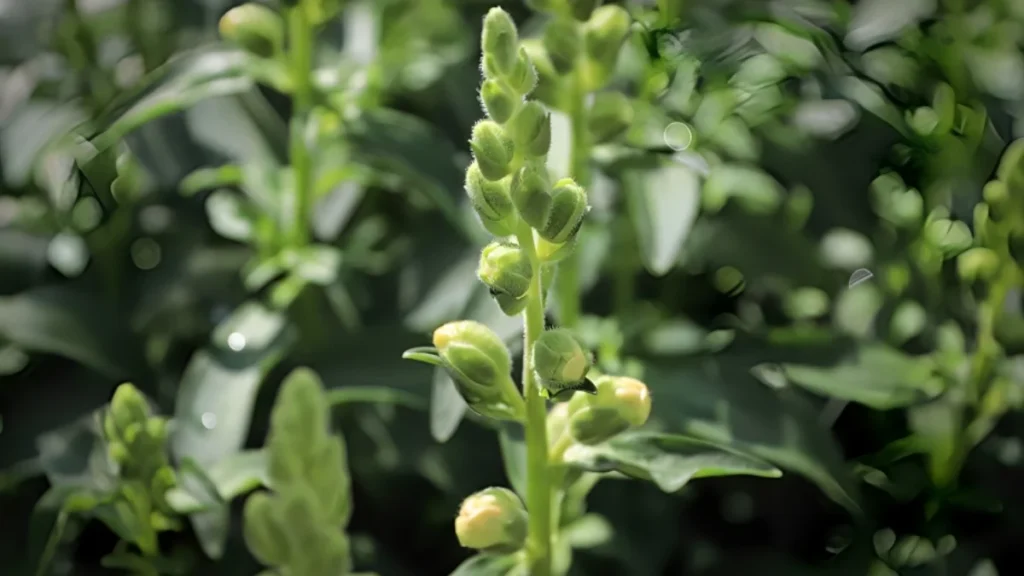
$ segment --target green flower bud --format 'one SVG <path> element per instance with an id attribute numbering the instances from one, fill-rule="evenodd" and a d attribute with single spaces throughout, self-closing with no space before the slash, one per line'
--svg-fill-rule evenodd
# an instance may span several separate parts
<path id="1" fill-rule="evenodd" d="M 1008 186 L 1010 190 L 1024 192 L 1024 139 L 1017 139 L 1008 146 L 1001 159 L 997 171 L 997 178 Z"/>
<path id="2" fill-rule="evenodd" d="M 986 280 L 992 278 L 999 271 L 1000 263 L 998 255 L 990 249 L 981 247 L 974 247 L 960 254 L 957 258 L 957 266 L 960 277 L 967 282 L 972 282 L 976 280 Z"/>
<path id="3" fill-rule="evenodd" d="M 585 21 L 589 19 L 594 11 L 602 2 L 602 0 L 567 0 L 571 12 L 574 18 L 581 21 Z"/>
<path id="4" fill-rule="evenodd" d="M 149 418 L 150 410 L 145 399 L 135 386 L 130 383 L 122 383 L 116 390 L 111 401 L 109 411 L 111 418 L 110 426 L 105 425 L 105 428 L 112 428 L 115 433 L 108 436 L 112 438 L 119 437 L 124 438 L 128 428 L 135 424 L 141 425 Z"/>
<path id="5" fill-rule="evenodd" d="M 508 174 L 509 168 L 514 152 L 514 145 L 512 140 L 508 138 L 501 126 L 490 120 L 482 120 L 474 126 L 470 143 L 476 162 L 482 174 L 487 180 L 494 181 L 500 180 Z"/>
<path id="6" fill-rule="evenodd" d="M 550 22 L 545 29 L 543 37 L 543 43 L 552 64 L 557 72 L 563 75 L 570 73 L 574 68 L 582 47 L 582 35 L 579 24 L 571 20 L 565 19 L 558 19 Z"/>
<path id="7" fill-rule="evenodd" d="M 633 378 L 625 377 L 601 376 L 595 383 L 597 390 L 595 395 L 576 394 L 569 402 L 570 422 L 569 429 L 574 440 L 581 444 L 590 445 L 601 443 L 628 429 L 642 426 L 649 417 L 651 409 L 651 399 L 648 389 L 644 383 Z"/>
<path id="8" fill-rule="evenodd" d="M 539 234 L 548 241 L 555 243 L 563 243 L 575 237 L 578 232 L 589 209 L 586 192 L 570 178 L 564 178 L 555 183 L 547 219 L 545 225 L 538 230 Z"/>
<path id="9" fill-rule="evenodd" d="M 547 223 L 551 203 L 550 186 L 546 167 L 540 162 L 526 164 L 512 176 L 510 187 L 510 194 L 512 202 L 522 219 L 534 229 L 539 229 Z"/>
<path id="10" fill-rule="evenodd" d="M 524 96 L 528 95 L 534 90 L 537 85 L 538 79 L 538 74 L 532 61 L 526 50 L 520 46 L 515 65 L 512 71 L 506 78 L 508 85 L 518 93 Z"/>
<path id="11" fill-rule="evenodd" d="M 631 102 L 626 96 L 619 92 L 600 92 L 595 95 L 588 119 L 588 129 L 596 143 L 602 143 L 611 140 L 624 133 L 633 122 L 634 112 Z"/>
<path id="12" fill-rule="evenodd" d="M 517 62 L 518 34 L 515 25 L 509 14 L 500 8 L 496 7 L 490 9 L 484 20 L 481 41 L 485 62 L 490 61 L 490 65 L 485 65 L 485 71 L 488 66 L 493 67 L 492 71 L 502 75 L 510 74 Z"/>
<path id="13" fill-rule="evenodd" d="M 511 361 L 508 349 L 499 337 L 490 328 L 479 322 L 465 320 L 446 323 L 433 332 L 433 343 L 446 370 L 470 408 L 481 415 L 503 420 L 518 420 L 522 417 L 523 401 L 510 377 Z"/>
<path id="14" fill-rule="evenodd" d="M 482 250 L 477 273 L 479 279 L 489 288 L 492 295 L 506 314 L 512 317 L 522 311 L 526 303 L 526 297 L 533 275 L 533 270 L 531 264 L 518 245 L 511 242 L 492 242 Z"/>
<path id="15" fill-rule="evenodd" d="M 532 354 L 534 371 L 539 381 L 546 390 L 548 397 L 554 398 L 563 393 L 578 390 L 586 390 L 593 391 L 594 385 L 587 380 L 587 375 L 593 363 L 592 355 L 570 331 L 562 329 L 546 330 L 534 343 Z"/>
<path id="16" fill-rule="evenodd" d="M 596 9 L 584 27 L 584 44 L 587 54 L 594 60 L 600 63 L 608 65 L 613 64 L 624 41 L 629 31 L 631 20 L 627 11 L 618 5 L 608 5 Z"/>
<path id="17" fill-rule="evenodd" d="M 983 189 L 983 195 L 985 202 L 990 206 L 990 214 L 997 220 L 1002 219 L 1008 210 L 1010 197 L 1008 186 L 1002 181 L 994 180 L 987 183 Z"/>
<path id="18" fill-rule="evenodd" d="M 509 123 L 509 133 L 516 145 L 521 147 L 530 157 L 541 158 L 546 156 L 550 147 L 551 139 L 551 124 L 550 115 L 541 104 L 535 101 L 531 101 L 522 106 Z"/>
<path id="19" fill-rule="evenodd" d="M 528 527 L 528 516 L 522 502 L 514 492 L 505 488 L 491 487 L 471 495 L 463 501 L 458 516 L 455 521 L 455 531 L 461 546 L 481 551 L 501 553 L 512 553 L 521 548 L 527 535 Z"/>
<path id="20" fill-rule="evenodd" d="M 467 170 L 465 188 L 474 210 L 484 227 L 493 234 L 500 237 L 513 235 L 516 217 L 509 190 L 510 184 L 510 179 L 506 178 L 496 181 L 491 181 L 484 177 L 478 165 L 475 161 Z"/>
<path id="21" fill-rule="evenodd" d="M 130 461 L 130 455 L 126 446 L 118 440 L 112 440 L 107 446 L 107 450 L 109 458 L 120 466 L 123 466 Z"/>
<path id="22" fill-rule="evenodd" d="M 270 57 L 282 51 L 284 36 L 284 23 L 280 15 L 273 10 L 260 4 L 246 3 L 231 9 L 223 15 L 219 22 L 219 30 L 222 37 L 231 42 L 238 45 L 249 52 L 262 57 Z"/>
<path id="23" fill-rule="evenodd" d="M 487 79 L 482 84 L 480 90 L 480 99 L 486 113 L 491 119 L 500 124 L 507 122 L 514 112 L 518 103 L 515 95 L 509 93 L 502 85 L 500 81 L 493 79 Z"/>

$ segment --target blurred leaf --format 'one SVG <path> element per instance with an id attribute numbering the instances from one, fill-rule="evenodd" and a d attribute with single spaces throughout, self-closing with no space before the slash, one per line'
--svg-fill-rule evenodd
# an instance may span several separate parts
<path id="1" fill-rule="evenodd" d="M 861 0 L 855 4 L 852 18 L 844 41 L 847 46 L 856 50 L 864 50 L 878 44 L 895 38 L 908 27 L 915 26 L 921 21 L 929 17 L 936 11 L 937 0 L 902 0 L 898 3 L 887 0 Z"/>
<path id="2" fill-rule="evenodd" d="M 496 555 L 480 554 L 471 557 L 457 567 L 449 576 L 505 576 L 517 563 L 517 555 Z"/>
<path id="3" fill-rule="evenodd" d="M 457 148 L 431 125 L 415 116 L 394 110 L 384 109 L 366 110 L 348 126 L 347 136 L 351 142 L 357 157 L 373 165 L 400 176 L 429 198 L 454 228 L 471 238 L 461 217 L 456 198 L 461 198 L 464 181 L 464 171 L 456 162 Z"/>
<path id="4" fill-rule="evenodd" d="M 525 500 L 527 487 L 527 453 L 523 427 L 519 424 L 505 423 L 499 430 L 498 435 L 505 475 L 513 489 Z"/>
<path id="5" fill-rule="evenodd" d="M 215 560 L 222 557 L 228 535 L 230 517 L 228 505 L 216 481 L 205 473 L 193 459 L 185 457 L 179 467 L 177 475 L 178 483 L 176 490 L 192 497 L 198 505 L 188 516 L 201 548 L 206 555 Z M 242 475 L 255 473 L 265 476 L 265 456 L 259 452 L 260 456 L 255 462 L 261 469 L 256 471 L 246 469 L 254 464 L 242 462 Z M 240 453 L 227 457 L 239 461 Z M 243 483 L 254 484 L 253 480 L 245 479 Z M 254 481 L 256 485 L 263 483 L 261 479 Z M 231 466 L 221 466 L 227 470 Z"/>
<path id="6" fill-rule="evenodd" d="M 174 420 L 177 424 L 171 439 L 172 452 L 178 460 L 191 457 L 201 466 L 210 467 L 235 454 L 245 441 L 257 392 L 267 372 L 279 358 L 288 335 L 282 317 L 254 303 L 247 303 L 219 326 L 214 335 L 215 347 L 199 350 L 192 358 L 182 377 L 176 403 Z"/>
<path id="7" fill-rule="evenodd" d="M 427 406 L 422 397 L 414 394 L 392 388 L 367 386 L 365 387 L 355 386 L 347 387 L 329 390 L 326 395 L 328 403 L 333 406 L 354 403 L 370 403 L 395 404 L 417 409 L 426 409 Z"/>
<path id="8" fill-rule="evenodd" d="M 167 492 L 167 501 L 175 511 L 182 514 L 194 513 L 222 500 L 226 502 L 260 487 L 268 486 L 266 453 L 262 449 L 237 452 L 207 469 L 205 476 L 209 484 L 215 487 L 218 498 L 212 499 L 205 489 L 197 495 L 193 489 L 180 485 Z"/>
<path id="9" fill-rule="evenodd" d="M 99 425 L 101 410 L 88 414 L 61 428 L 42 435 L 36 440 L 40 465 L 52 486 L 85 489 L 98 493 L 110 493 L 117 487 L 117 473 L 107 454 L 106 446 Z"/>
<path id="10" fill-rule="evenodd" d="M 243 199 L 236 194 L 225 190 L 217 190 L 208 196 L 205 205 L 208 219 L 212 228 L 219 234 L 227 239 L 243 242 L 250 239 L 252 235 L 252 223 L 243 203 Z"/>
<path id="11" fill-rule="evenodd" d="M 119 316 L 85 290 L 69 284 L 36 288 L 16 295 L 0 297 L 0 336 L 27 351 L 54 354 L 67 357 L 99 371 L 112 378 L 123 379 L 134 373 L 139 363 L 139 357 L 132 354 L 137 351 L 126 334 L 123 326 L 116 320 Z"/>
<path id="12" fill-rule="evenodd" d="M 73 103 L 64 103 L 37 99 L 25 104 L 14 112 L 0 127 L 0 162 L 4 178 L 9 185 L 15 187 L 25 186 L 31 179 L 36 164 L 42 160 L 42 154 L 46 148 L 58 139 L 69 135 L 74 128 L 86 119 L 84 112 Z"/>
<path id="13" fill-rule="evenodd" d="M 857 402 L 878 410 L 885 410 L 903 407 L 918 403 L 934 397 L 942 392 L 942 381 L 933 375 L 933 365 L 927 357 L 911 357 L 883 344 L 873 344 L 858 349 L 855 354 L 833 367 L 821 367 L 786 364 L 782 366 L 787 378 L 797 384 L 817 393 L 836 398 Z"/>
<path id="14" fill-rule="evenodd" d="M 695 220 L 700 206 L 700 179 L 690 168 L 677 163 L 667 163 L 651 170 L 633 171 L 626 174 L 624 182 L 626 188 L 625 192 L 634 227 L 636 231 L 645 265 L 653 275 L 662 276 L 672 269 Z"/>
<path id="15" fill-rule="evenodd" d="M 438 366 L 434 371 L 430 408 L 430 427 L 431 433 L 435 440 L 442 443 L 447 442 L 456 431 L 465 414 L 468 407 L 466 403 L 445 370 Z"/>
<path id="16" fill-rule="evenodd" d="M 574 445 L 566 451 L 564 459 L 567 464 L 587 471 L 600 472 L 616 471 L 632 476 L 652 481 L 664 491 L 671 493 L 679 490 L 692 479 L 732 475 L 748 475 L 772 478 L 781 476 L 781 472 L 766 462 L 704 441 L 686 437 L 637 431 L 616 437 L 602 444 L 594 446 Z"/>
<path id="17" fill-rule="evenodd" d="M 814 482 L 830 497 L 854 513 L 860 513 L 858 488 L 852 474 L 844 462 L 837 443 L 817 421 L 817 413 L 801 398 L 785 390 L 777 391 L 770 389 L 751 375 L 750 368 L 761 363 L 828 362 L 835 354 L 835 343 L 825 342 L 818 345 L 778 345 L 771 347 L 746 337 L 738 337 L 727 349 L 714 355 L 703 355 L 672 360 L 647 361 L 644 377 L 655 399 L 652 417 L 674 430 L 719 444 L 727 445 L 766 460 L 782 468 L 805 476 Z"/>
<path id="18" fill-rule="evenodd" d="M 593 548 L 602 545 L 611 540 L 614 535 L 614 529 L 607 519 L 598 514 L 590 513 L 583 516 L 574 522 L 561 528 L 561 536 L 574 548 Z"/>

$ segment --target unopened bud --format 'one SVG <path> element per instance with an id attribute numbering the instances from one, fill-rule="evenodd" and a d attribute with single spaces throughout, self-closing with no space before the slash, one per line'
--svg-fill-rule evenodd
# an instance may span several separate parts
<path id="1" fill-rule="evenodd" d="M 508 174 L 509 168 L 514 152 L 514 146 L 513 142 L 496 122 L 489 120 L 482 120 L 474 126 L 470 143 L 476 162 L 482 174 L 487 180 L 494 181 L 500 180 Z"/>
<path id="2" fill-rule="evenodd" d="M 465 320 L 446 323 L 433 332 L 433 343 L 446 370 L 470 408 L 481 415 L 504 420 L 517 420 L 521 418 L 522 400 L 510 376 L 511 361 L 508 349 L 498 335 L 485 325 L 474 321 Z"/>
<path id="3" fill-rule="evenodd" d="M 552 64 L 557 72 L 563 75 L 570 73 L 574 68 L 582 47 L 582 34 L 578 23 L 568 19 L 558 19 L 550 22 L 545 29 L 543 37 L 543 43 Z"/>
<path id="4" fill-rule="evenodd" d="M 145 399 L 135 386 L 130 383 L 123 383 L 116 389 L 111 401 L 109 409 L 109 423 L 105 423 L 104 430 L 108 432 L 108 437 L 113 438 L 119 437 L 123 438 L 127 429 L 134 424 L 142 425 L 149 418 L 150 410 Z"/>
<path id="5" fill-rule="evenodd" d="M 593 385 L 587 379 L 587 375 L 594 362 L 590 353 L 570 331 L 563 329 L 546 330 L 534 344 L 532 353 L 534 372 L 550 398 L 555 398 L 563 393 L 578 390 L 594 391 Z"/>
<path id="6" fill-rule="evenodd" d="M 547 223 L 551 203 L 550 186 L 546 166 L 539 163 L 528 163 L 513 175 L 510 186 L 510 194 L 512 202 L 522 219 L 534 229 L 540 229 Z"/>
<path id="7" fill-rule="evenodd" d="M 600 63 L 609 64 L 614 63 L 620 49 L 627 36 L 631 22 L 628 12 L 620 6 L 614 5 L 608 5 L 596 9 L 585 25 L 584 34 L 584 43 L 587 54 L 594 60 Z"/>
<path id="8" fill-rule="evenodd" d="M 651 398 L 647 387 L 642 381 L 627 377 L 601 376 L 595 383 L 597 390 L 595 395 L 576 394 L 569 402 L 570 420 L 570 432 L 575 440 L 582 444 L 591 445 L 601 443 L 631 428 L 642 426 L 649 417 L 651 409 Z"/>
<path id="9" fill-rule="evenodd" d="M 463 501 L 458 516 L 455 521 L 455 532 L 462 547 L 488 552 L 510 553 L 520 549 L 525 541 L 528 529 L 528 516 L 522 502 L 514 492 L 505 488 L 491 487 L 471 495 Z"/>
<path id="10" fill-rule="evenodd" d="M 238 45 L 249 52 L 262 57 L 270 57 L 280 52 L 283 46 L 284 32 L 284 25 L 281 16 L 273 10 L 263 5 L 252 3 L 246 3 L 231 9 L 223 15 L 219 22 L 219 31 L 223 38 Z"/>
<path id="11" fill-rule="evenodd" d="M 510 179 L 506 178 L 496 181 L 491 181 L 484 177 L 478 165 L 475 161 L 467 170 L 465 188 L 473 208 L 484 227 L 493 234 L 500 237 L 512 235 L 514 231 L 515 219 L 515 209 L 512 203 L 509 190 Z"/>
<path id="12" fill-rule="evenodd" d="M 506 315 L 513 316 L 521 312 L 525 307 L 527 301 L 526 297 L 533 275 L 533 270 L 529 260 L 517 244 L 510 242 L 492 242 L 482 250 L 477 273 L 479 279 L 489 288 L 490 292 Z"/>
<path id="13" fill-rule="evenodd" d="M 567 0 L 571 12 L 574 18 L 580 21 L 584 21 L 588 20 L 594 11 L 602 2 L 602 0 Z"/>
<path id="14" fill-rule="evenodd" d="M 628 98 L 620 92 L 600 92 L 595 95 L 588 121 L 588 128 L 595 142 L 602 143 L 613 139 L 625 132 L 633 122 L 634 110 Z"/>
<path id="15" fill-rule="evenodd" d="M 535 101 L 530 101 L 520 108 L 509 124 L 509 133 L 514 141 L 516 146 L 520 146 L 525 153 L 534 158 L 540 158 L 546 156 L 550 148 L 551 136 L 551 124 L 550 115 L 541 104 Z"/>
<path id="16" fill-rule="evenodd" d="M 526 50 L 520 46 L 515 65 L 506 80 L 511 88 L 521 95 L 525 96 L 530 94 L 534 90 L 537 85 L 538 79 L 538 74 L 532 61 Z"/>
<path id="17" fill-rule="evenodd" d="M 976 280 L 985 280 L 991 278 L 998 272 L 1000 265 L 1000 261 L 998 255 L 991 249 L 980 247 L 974 247 L 960 254 L 957 258 L 957 267 L 960 277 L 967 282 L 972 282 Z"/>
<path id="18" fill-rule="evenodd" d="M 580 228 L 589 209 L 586 192 L 570 178 L 564 178 L 555 183 L 547 220 L 544 226 L 538 230 L 539 234 L 548 241 L 555 243 L 563 243 L 575 237 Z"/>
<path id="19" fill-rule="evenodd" d="M 514 23 L 509 14 L 500 8 L 495 7 L 490 9 L 484 20 L 481 39 L 482 49 L 485 59 L 489 59 L 494 72 L 504 75 L 510 74 L 516 64 L 518 44 L 518 34 Z"/>
<path id="20" fill-rule="evenodd" d="M 997 178 L 1006 184 L 1011 191 L 1020 194 L 1024 194 L 1024 139 L 1017 139 L 1008 146 L 1001 159 L 997 171 Z"/>
<path id="21" fill-rule="evenodd" d="M 491 119 L 500 124 L 507 122 L 514 112 L 517 105 L 517 97 L 506 90 L 502 85 L 500 81 L 493 79 L 487 79 L 482 83 L 480 91 L 480 98 L 486 113 Z"/>

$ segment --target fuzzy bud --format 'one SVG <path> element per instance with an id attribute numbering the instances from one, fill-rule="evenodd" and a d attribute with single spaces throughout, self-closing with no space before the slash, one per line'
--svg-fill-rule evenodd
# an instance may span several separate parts
<path id="1" fill-rule="evenodd" d="M 506 315 L 513 316 L 525 309 L 527 293 L 533 276 L 533 270 L 531 264 L 518 245 L 511 242 L 492 242 L 482 250 L 477 272 L 478 278 L 489 288 L 490 292 Z"/>
<path id="2" fill-rule="evenodd" d="M 549 397 L 554 398 L 564 392 L 576 390 L 593 390 L 593 386 L 586 379 L 593 362 L 591 354 L 570 331 L 562 329 L 546 330 L 534 344 L 532 352 L 533 364 L 536 376 L 545 389 Z"/>
<path id="3" fill-rule="evenodd" d="M 433 343 L 446 370 L 470 408 L 481 415 L 502 420 L 518 420 L 521 416 L 522 400 L 510 376 L 511 362 L 509 351 L 498 335 L 485 325 L 474 321 L 465 320 L 446 323 L 433 332 Z"/>
<path id="4" fill-rule="evenodd" d="M 626 10 L 616 5 L 608 5 L 596 9 L 584 26 L 584 45 L 587 53 L 594 61 L 607 65 L 611 65 L 617 57 L 619 51 L 628 34 L 631 22 L 631 18 Z"/>
<path id="5" fill-rule="evenodd" d="M 520 108 L 509 124 L 509 133 L 516 145 L 521 147 L 530 157 L 541 158 L 546 156 L 550 147 L 551 139 L 551 124 L 550 115 L 539 102 L 530 101 Z"/>
<path id="6" fill-rule="evenodd" d="M 595 383 L 598 392 L 593 395 L 576 394 L 569 402 L 570 422 L 569 426 L 572 437 L 581 444 L 592 445 L 601 443 L 631 428 L 642 426 L 649 417 L 651 409 L 651 399 L 648 389 L 644 383 L 633 378 L 625 377 L 601 376 Z"/>
<path id="7" fill-rule="evenodd" d="M 589 210 L 586 192 L 570 178 L 564 178 L 555 183 L 547 219 L 545 225 L 538 230 L 539 234 L 548 241 L 558 244 L 563 243 L 575 237 L 581 226 L 584 218 Z"/>
<path id="8" fill-rule="evenodd" d="M 547 221 L 551 201 L 549 180 L 546 166 L 539 163 L 529 163 L 518 170 L 512 177 L 510 187 L 510 195 L 514 206 L 519 214 L 526 223 L 535 229 L 541 228 Z"/>
<path id="9" fill-rule="evenodd" d="M 277 12 L 263 5 L 252 3 L 246 3 L 231 9 L 222 16 L 219 22 L 219 30 L 222 37 L 251 53 L 263 57 L 271 57 L 278 53 L 282 50 L 284 38 L 284 25 L 283 20 Z"/>
<path id="10" fill-rule="evenodd" d="M 602 2 L 602 0 L 567 0 L 567 2 L 573 17 L 580 21 L 585 21 L 589 19 L 594 11 Z"/>
<path id="11" fill-rule="evenodd" d="M 626 131 L 633 122 L 634 112 L 631 102 L 626 96 L 619 92 L 600 92 L 595 95 L 588 119 L 588 129 L 596 143 L 604 143 L 617 137 Z"/>
<path id="12" fill-rule="evenodd" d="M 525 96 L 530 94 L 537 85 L 538 79 L 538 74 L 530 57 L 525 49 L 520 46 L 515 65 L 506 80 L 511 88 L 521 95 Z"/>
<path id="13" fill-rule="evenodd" d="M 520 549 L 525 541 L 528 529 L 528 516 L 522 502 L 514 492 L 505 488 L 491 487 L 471 495 L 463 501 L 458 516 L 455 521 L 455 532 L 462 547 L 488 552 L 510 553 Z"/>
<path id="14" fill-rule="evenodd" d="M 493 79 L 487 79 L 482 84 L 480 90 L 480 98 L 485 111 L 490 118 L 499 124 L 503 124 L 509 120 L 516 108 L 517 104 L 515 95 L 509 93 L 502 85 L 500 81 Z"/>
<path id="15" fill-rule="evenodd" d="M 997 254 L 990 249 L 981 247 L 976 247 L 968 249 L 957 257 L 957 267 L 960 277 L 967 282 L 972 282 L 976 280 L 986 280 L 991 278 L 998 273 L 1000 265 L 1000 260 Z"/>
<path id="16" fill-rule="evenodd" d="M 543 40 L 543 45 L 554 68 L 558 73 L 564 75 L 569 73 L 574 69 L 578 57 L 582 49 L 582 34 L 578 23 L 568 19 L 558 19 L 549 23 L 544 31 Z"/>
<path id="17" fill-rule="evenodd" d="M 500 8 L 495 7 L 490 9 L 484 20 L 481 38 L 482 50 L 486 61 L 485 69 L 491 67 L 493 72 L 503 75 L 510 74 L 516 64 L 518 48 L 518 34 L 514 23 L 509 14 Z"/>
<path id="18" fill-rule="evenodd" d="M 501 126 L 490 120 L 482 120 L 474 126 L 470 143 L 476 162 L 482 174 L 487 180 L 494 181 L 500 180 L 508 174 L 509 168 L 514 152 L 514 143 L 505 133 Z"/>
<path id="19" fill-rule="evenodd" d="M 516 217 L 509 190 L 511 180 L 507 178 L 496 181 L 491 181 L 484 177 L 478 165 L 475 161 L 467 170 L 465 185 L 465 189 L 475 212 L 483 225 L 488 231 L 497 236 L 508 236 L 513 234 Z"/>

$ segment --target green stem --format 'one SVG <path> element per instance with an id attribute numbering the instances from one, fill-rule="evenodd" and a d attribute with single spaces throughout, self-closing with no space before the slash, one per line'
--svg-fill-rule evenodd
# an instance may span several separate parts
<path id="1" fill-rule="evenodd" d="M 576 182 L 586 190 L 590 185 L 590 161 L 591 145 L 588 131 L 586 102 L 587 94 L 581 70 L 578 67 L 571 79 L 571 88 L 569 113 L 572 137 L 571 144 L 571 175 Z M 577 327 L 580 316 L 579 250 L 575 250 L 560 263 L 555 281 L 559 307 L 559 322 L 567 328 Z"/>
<path id="2" fill-rule="evenodd" d="M 289 39 L 289 57 L 294 89 L 293 98 L 293 111 L 290 124 L 290 160 L 294 177 L 295 211 L 295 220 L 292 232 L 292 243 L 300 247 L 308 242 L 308 229 L 307 222 L 312 198 L 312 165 L 310 155 L 305 140 L 305 130 L 313 104 L 312 78 L 314 33 L 304 2 L 300 2 L 288 13 Z"/>
<path id="3" fill-rule="evenodd" d="M 544 331 L 544 298 L 539 264 L 532 229 L 522 222 L 516 236 L 521 247 L 528 256 L 535 270 L 528 293 L 527 305 L 524 311 L 523 392 L 526 403 L 527 420 L 526 426 L 527 460 L 527 507 L 529 514 L 529 533 L 527 547 L 529 574 L 533 576 L 551 576 L 551 494 L 548 472 L 547 409 L 545 400 L 541 393 L 533 370 L 531 352 L 534 343 Z"/>

